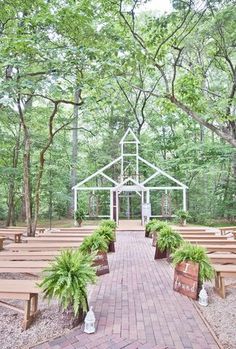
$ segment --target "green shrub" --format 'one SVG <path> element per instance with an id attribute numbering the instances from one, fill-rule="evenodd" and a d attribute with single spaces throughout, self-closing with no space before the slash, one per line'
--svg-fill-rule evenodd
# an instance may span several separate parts
<path id="1" fill-rule="evenodd" d="M 100 226 L 99 228 L 95 230 L 95 233 L 99 234 L 99 235 L 104 237 L 107 243 L 112 242 L 110 241 L 114 241 L 115 237 L 115 235 L 113 229 L 108 226 Z"/>
<path id="2" fill-rule="evenodd" d="M 155 224 L 153 224 L 151 231 L 153 233 L 157 235 L 163 228 L 169 228 L 170 226 L 169 227 L 168 223 L 161 221 L 156 221 Z"/>
<path id="3" fill-rule="evenodd" d="M 181 224 L 185 224 L 184 223 L 186 220 L 191 218 L 191 217 L 188 211 L 180 210 L 177 212 L 177 216 L 179 220 L 180 225 Z"/>
<path id="4" fill-rule="evenodd" d="M 115 221 L 113 220 L 104 220 L 100 223 L 100 227 L 108 227 L 112 229 L 114 231 L 115 231 L 117 226 Z"/>
<path id="5" fill-rule="evenodd" d="M 79 225 L 80 227 L 82 222 L 85 218 L 85 212 L 82 208 L 78 208 L 75 212 L 74 214 L 75 216 L 76 221 L 77 221 Z"/>
<path id="6" fill-rule="evenodd" d="M 75 317 L 81 309 L 85 312 L 88 310 L 87 293 L 87 284 L 96 282 L 96 272 L 92 265 L 92 256 L 82 254 L 79 250 L 66 250 L 61 253 L 51 265 L 44 271 L 46 274 L 39 286 L 42 290 L 45 298 L 49 299 L 56 298 L 64 310 L 72 306 Z"/>
<path id="7" fill-rule="evenodd" d="M 92 235 L 85 238 L 79 249 L 82 253 L 89 254 L 95 252 L 107 252 L 108 246 L 106 239 L 101 235 L 97 233 L 93 233 Z"/>
<path id="8" fill-rule="evenodd" d="M 206 250 L 204 247 L 198 245 L 185 242 L 185 243 L 172 254 L 173 262 L 174 266 L 175 265 L 182 262 L 191 261 L 199 264 L 199 280 L 202 282 L 209 280 L 211 280 L 214 276 L 214 268 L 213 268 L 209 259 L 207 255 Z"/>
<path id="9" fill-rule="evenodd" d="M 159 220 L 151 220 L 150 222 L 146 224 L 146 230 L 149 234 L 151 233 L 155 233 L 157 234 L 163 227 L 167 227 L 168 225 L 167 223 Z"/>
<path id="10" fill-rule="evenodd" d="M 168 227 L 163 227 L 158 235 L 157 243 L 160 250 L 162 252 L 166 250 L 168 250 L 171 252 L 172 252 L 176 249 L 183 243 L 183 239 L 180 234 L 174 231 L 173 230 L 171 227 L 167 226 Z"/>

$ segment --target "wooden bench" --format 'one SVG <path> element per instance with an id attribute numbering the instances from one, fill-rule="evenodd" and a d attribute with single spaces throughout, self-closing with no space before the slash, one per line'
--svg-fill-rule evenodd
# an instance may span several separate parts
<path id="1" fill-rule="evenodd" d="M 78 229 L 76 230 L 72 229 L 68 230 L 54 229 L 51 230 L 45 230 L 45 231 L 42 235 L 46 234 L 44 233 L 49 233 L 53 234 L 56 233 L 73 234 L 78 234 L 78 235 L 82 233 L 85 234 L 91 234 L 95 231 L 90 229 L 88 230 L 78 230 Z"/>
<path id="2" fill-rule="evenodd" d="M 184 236 L 186 235 L 197 236 L 195 235 L 203 236 L 207 235 L 216 236 L 221 236 L 220 232 L 218 231 L 194 231 L 196 232 L 190 231 L 176 231 L 180 234 Z"/>
<path id="3" fill-rule="evenodd" d="M 61 231 L 73 231 L 71 230 L 76 231 L 93 231 L 99 227 L 100 226 L 96 226 L 88 225 L 89 226 L 75 227 L 67 227 L 57 228 Z M 57 229 L 56 227 L 55 229 Z"/>
<path id="4" fill-rule="evenodd" d="M 61 251 L 29 251 L 31 252 L 23 251 L 19 251 L 15 252 L 11 251 L 4 251 L 0 253 L 0 261 L 3 260 L 13 261 L 34 260 L 39 260 L 37 261 L 44 260 L 52 260 L 61 253 L 59 252 Z"/>
<path id="5" fill-rule="evenodd" d="M 6 250 L 15 251 L 24 251 L 22 250 L 29 251 L 45 251 L 58 250 L 67 249 L 78 248 L 81 244 L 81 242 L 60 243 L 56 242 L 50 242 L 50 243 L 41 241 L 43 242 L 39 243 L 35 243 L 33 242 L 29 243 L 25 243 L 19 244 L 13 243 L 6 246 L 5 247 Z"/>
<path id="6" fill-rule="evenodd" d="M 217 264 L 236 264 L 236 254 L 234 253 L 211 253 L 207 255 L 210 259 L 212 263 Z"/>
<path id="7" fill-rule="evenodd" d="M 228 232 L 232 232 L 236 231 L 236 226 L 231 226 L 227 227 L 219 227 L 219 229 L 221 232 L 221 234 L 224 234 Z"/>
<path id="8" fill-rule="evenodd" d="M 197 238 L 194 239 L 189 238 L 184 240 L 188 241 L 193 244 L 198 244 L 204 246 L 210 244 L 218 245 L 222 245 L 222 244 L 227 246 L 228 245 L 236 245 L 236 243 L 234 239 L 231 240 L 227 239 L 225 240 L 215 239 L 196 239 Z"/>
<path id="9" fill-rule="evenodd" d="M 62 237 L 58 237 L 44 236 L 45 235 L 38 237 L 27 237 L 23 239 L 29 243 L 27 244 L 36 243 L 40 243 L 44 242 L 49 244 L 52 243 L 70 243 L 83 242 L 84 238 L 85 237 Z"/>
<path id="10" fill-rule="evenodd" d="M 7 230 L 8 229 L 0 229 L 0 236 L 2 236 L 8 239 L 13 239 L 15 243 L 20 243 L 21 241 L 21 237 L 22 239 L 23 232 Z"/>
<path id="11" fill-rule="evenodd" d="M 15 230 L 25 233 L 27 233 L 27 227 L 22 227 L 11 226 L 7 227 L 4 229 L 13 231 Z M 45 230 L 45 228 L 39 227 L 37 227 L 36 230 L 36 232 L 43 233 Z"/>
<path id="12" fill-rule="evenodd" d="M 214 252 L 227 252 L 236 253 L 236 242 L 234 245 L 218 244 L 220 245 L 214 244 L 213 244 L 209 241 L 207 242 L 209 243 L 203 246 L 209 253 Z"/>
<path id="13" fill-rule="evenodd" d="M 236 265 L 220 265 L 216 264 L 215 263 L 214 268 L 216 272 L 215 281 L 215 291 L 223 298 L 227 297 L 226 296 L 226 287 L 231 286 L 229 285 L 225 286 L 224 278 L 236 278 Z"/>
<path id="14" fill-rule="evenodd" d="M 40 282 L 33 280 L 14 280 L 0 279 L 0 298 L 3 299 L 22 300 L 25 304 L 24 309 L 20 308 L 20 307 L 9 304 L 8 302 L 0 301 L 0 305 L 2 306 L 24 314 L 24 319 L 22 324 L 23 330 L 26 330 L 30 325 L 35 317 L 37 313 L 38 301 L 38 295 L 40 291 L 36 286 L 36 282 Z"/>
<path id="15" fill-rule="evenodd" d="M 55 238 L 59 237 L 60 239 L 60 237 L 75 238 L 83 237 L 84 238 L 88 236 L 93 233 L 71 233 L 67 232 L 67 233 L 62 232 L 58 233 L 53 232 L 49 233 L 45 233 L 37 236 L 40 237 L 48 237 Z"/>
<path id="16" fill-rule="evenodd" d="M 3 242 L 5 239 L 5 238 L 0 236 L 0 250 L 4 249 L 3 248 Z"/>
<path id="17" fill-rule="evenodd" d="M 176 231 L 181 231 L 185 232 L 183 231 L 194 232 L 201 232 L 201 231 L 203 232 L 207 230 L 209 230 L 209 228 L 203 227 L 181 227 L 173 226 L 173 229 Z"/>
<path id="18" fill-rule="evenodd" d="M 185 234 L 183 236 L 180 232 L 180 235 L 184 238 L 182 239 L 191 240 L 214 240 L 216 239 L 220 241 L 226 241 L 228 239 L 227 236 L 219 236 L 208 234 L 204 234 L 203 236 L 198 234 L 194 235 L 188 234 L 189 235 Z M 234 241 L 233 239 L 230 241 Z"/>
<path id="19" fill-rule="evenodd" d="M 49 262 L 47 261 L 0 261 L 0 273 L 30 273 L 28 274 L 36 275 L 42 272 L 42 270 L 49 266 Z"/>

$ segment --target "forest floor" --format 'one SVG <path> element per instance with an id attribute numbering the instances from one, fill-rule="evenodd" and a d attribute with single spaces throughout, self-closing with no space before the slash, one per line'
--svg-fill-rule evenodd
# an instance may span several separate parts
<path id="1" fill-rule="evenodd" d="M 206 288 L 209 298 L 209 306 L 205 307 L 198 305 L 199 308 L 204 317 L 210 325 L 213 330 L 222 344 L 224 349 L 236 349 L 236 288 L 232 287 L 227 288 L 227 292 L 225 300 L 223 299 L 214 292 L 212 283 L 207 283 Z M 228 284 L 235 282 L 235 279 L 225 279 Z"/>
<path id="2" fill-rule="evenodd" d="M 64 227 L 73 227 L 74 223 L 73 219 L 67 218 L 63 218 L 59 219 L 53 218 L 53 219 L 50 223 L 50 219 L 39 219 L 38 224 L 38 226 L 46 228 L 55 227 L 59 228 L 59 227 L 63 228 Z M 236 226 L 236 221 L 230 221 L 222 219 L 217 219 L 219 220 L 211 220 L 211 224 L 209 225 L 210 224 L 206 225 L 212 227 L 231 226 Z M 92 219 L 87 219 L 83 222 L 82 226 L 91 225 L 98 225 L 100 222 L 100 220 Z M 188 223 L 187 226 L 205 226 L 205 224 L 195 223 Z M 26 226 L 25 222 L 19 221 L 17 223 L 16 221 L 16 226 L 22 227 Z M 0 226 L 4 227 L 5 225 L 5 221 L 0 221 Z M 172 222 L 174 223 L 172 224 L 178 224 L 176 223 Z"/>
<path id="3" fill-rule="evenodd" d="M 0 306 L 0 349 L 22 349 L 29 348 L 29 346 L 51 338 L 57 336 L 68 333 L 69 329 L 68 322 L 68 318 L 60 310 L 56 301 L 49 303 L 41 298 L 39 300 L 39 306 L 40 312 L 36 320 L 27 331 L 21 332 L 21 326 L 22 316 L 16 312 Z M 196 303 L 204 317 L 210 325 L 222 344 L 224 349 L 236 349 L 236 338 L 235 334 L 236 322 L 236 288 L 230 287 L 227 290 L 227 296 L 224 300 L 214 293 L 212 283 L 207 283 L 207 290 L 209 297 L 209 307 L 202 307 Z M 4 273 L 0 274 L 0 278 L 26 278 L 26 275 L 20 274 L 11 274 Z M 71 226 L 71 220 L 61 220 L 53 226 Z M 98 222 L 92 221 L 87 223 L 95 225 Z M 27 275 L 27 278 L 33 279 L 34 277 Z M 18 301 L 13 304 L 18 304 Z M 233 282 L 234 280 L 227 280 Z"/>
<path id="4" fill-rule="evenodd" d="M 67 333 L 69 331 L 68 324 L 68 318 L 60 310 L 56 301 L 53 301 L 49 304 L 47 300 L 43 300 L 40 296 L 38 305 L 39 313 L 36 319 L 27 331 L 22 331 L 22 314 L 4 307 L 0 307 L 0 349 L 25 349 L 30 347 L 28 346 L 49 339 L 56 336 Z M 27 274 L 16 274 L 0 273 L 0 279 L 34 279 L 36 278 Z M 22 302 L 9 300 L 13 304 L 17 306 L 22 306 Z"/>

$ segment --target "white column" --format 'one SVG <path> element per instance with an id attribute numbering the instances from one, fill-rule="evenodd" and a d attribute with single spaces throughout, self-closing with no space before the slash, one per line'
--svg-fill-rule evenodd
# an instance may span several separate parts
<path id="1" fill-rule="evenodd" d="M 117 226 L 119 223 L 119 195 L 117 190 L 116 192 L 116 218 Z"/>
<path id="2" fill-rule="evenodd" d="M 145 200 L 144 195 L 145 195 L 143 190 L 142 189 L 141 196 L 141 225 L 144 225 L 144 219 L 143 210 L 144 198 Z"/>
<path id="3" fill-rule="evenodd" d="M 146 194 L 147 192 L 146 197 L 146 203 L 150 203 L 150 192 L 148 189 L 147 191 Z"/>
<path id="4" fill-rule="evenodd" d="M 112 221 L 113 217 L 113 192 L 114 191 L 110 190 L 110 218 Z"/>
<path id="5" fill-rule="evenodd" d="M 77 209 L 77 205 L 78 207 L 77 202 L 77 189 L 74 189 L 74 214 Z M 77 226 L 77 222 L 74 216 L 74 226 Z"/>
<path id="6" fill-rule="evenodd" d="M 183 188 L 183 211 L 186 211 L 187 209 L 187 205 L 186 192 L 186 188 Z"/>
<path id="7" fill-rule="evenodd" d="M 139 153 L 138 146 L 138 142 L 136 145 L 136 180 L 139 184 L 139 161 L 138 157 Z"/>
<path id="8" fill-rule="evenodd" d="M 124 157 L 123 153 L 124 155 L 123 142 L 121 145 L 121 177 L 120 182 L 121 184 L 124 180 Z"/>

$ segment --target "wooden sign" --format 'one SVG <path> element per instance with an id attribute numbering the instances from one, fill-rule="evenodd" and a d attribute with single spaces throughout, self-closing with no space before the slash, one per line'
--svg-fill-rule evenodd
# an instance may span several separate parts
<path id="1" fill-rule="evenodd" d="M 99 253 L 95 258 L 93 265 L 94 266 L 96 267 L 96 272 L 97 276 L 103 275 L 107 273 L 109 273 L 109 266 L 107 257 L 107 253 Z"/>
<path id="2" fill-rule="evenodd" d="M 198 263 L 194 263 L 189 261 L 190 262 L 184 262 L 177 264 L 175 268 L 174 279 L 173 289 L 178 292 L 191 298 L 196 300 L 198 295 L 198 283 L 199 265 Z"/>

